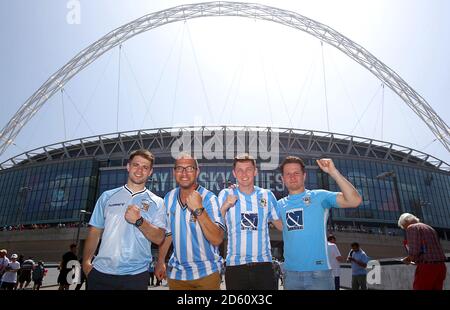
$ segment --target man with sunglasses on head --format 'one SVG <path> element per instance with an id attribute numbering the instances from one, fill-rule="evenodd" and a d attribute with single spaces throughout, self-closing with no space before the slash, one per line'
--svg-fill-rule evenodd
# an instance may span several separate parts
<path id="1" fill-rule="evenodd" d="M 235 157 L 233 164 L 233 175 L 237 181 L 237 187 L 222 190 L 219 194 L 219 200 L 222 216 L 226 224 L 228 235 L 225 280 L 227 290 L 277 290 L 278 288 L 272 263 L 269 229 L 269 222 L 272 222 L 277 229 L 282 230 L 281 222 L 278 218 L 276 211 L 277 200 L 271 191 L 255 186 L 255 178 L 257 174 L 256 160 L 251 155 L 244 153 Z"/>
<path id="2" fill-rule="evenodd" d="M 225 229 L 221 217 L 217 198 L 214 194 L 198 184 L 197 179 L 200 172 L 197 160 L 189 154 L 181 153 L 176 160 L 173 172 L 178 187 L 167 193 L 164 199 L 166 208 L 167 230 L 165 241 L 159 248 L 159 254 L 155 272 L 158 279 L 167 278 L 169 289 L 174 290 L 219 290 L 221 281 L 220 274 L 222 260 L 217 247 L 222 243 Z M 166 271 L 165 259 L 171 244 L 173 244 L 173 253 L 168 263 L 167 273 Z"/>

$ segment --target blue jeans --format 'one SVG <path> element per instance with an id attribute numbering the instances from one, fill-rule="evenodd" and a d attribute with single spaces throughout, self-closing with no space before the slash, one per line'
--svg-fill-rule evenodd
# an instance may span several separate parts
<path id="1" fill-rule="evenodd" d="M 334 278 L 332 274 L 332 270 L 309 271 L 307 272 L 290 271 L 286 270 L 285 273 L 285 279 L 284 286 L 286 290 L 335 290 L 334 282 Z"/>

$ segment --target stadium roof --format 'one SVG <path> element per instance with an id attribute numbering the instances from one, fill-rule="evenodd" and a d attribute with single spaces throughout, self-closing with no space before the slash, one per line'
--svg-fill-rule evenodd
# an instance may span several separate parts
<path id="1" fill-rule="evenodd" d="M 315 156 L 354 157 L 391 161 L 431 168 L 450 171 L 450 165 L 442 160 L 425 153 L 403 146 L 388 142 L 367 138 L 336 133 L 300 129 L 247 126 L 191 126 L 185 127 L 159 128 L 121 132 L 87 137 L 48 145 L 25 152 L 0 163 L 0 170 L 34 163 L 58 160 L 94 157 L 99 160 L 103 160 L 119 158 L 126 158 L 131 151 L 140 148 L 146 148 L 157 154 L 170 154 L 172 143 L 184 133 L 201 133 L 203 143 L 213 134 L 220 133 L 224 136 L 235 132 L 247 135 L 251 133 L 263 133 L 269 135 L 278 134 L 280 154 L 293 154 Z M 246 144 L 246 140 L 240 142 L 238 136 L 236 142 Z"/>

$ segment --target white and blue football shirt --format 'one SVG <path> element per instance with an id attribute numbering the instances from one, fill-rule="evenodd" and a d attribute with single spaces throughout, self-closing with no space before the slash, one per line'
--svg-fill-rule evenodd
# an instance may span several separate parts
<path id="1" fill-rule="evenodd" d="M 134 204 L 140 207 L 141 216 L 147 221 L 160 228 L 166 229 L 165 210 L 163 199 L 157 196 L 147 189 L 134 193 L 125 185 L 115 189 L 104 192 L 98 200 L 95 207 L 89 223 L 90 225 L 103 230 L 101 243 L 99 251 L 93 262 L 94 268 L 103 273 L 115 275 L 134 275 L 148 270 L 149 263 L 152 261 L 151 248 L 151 243 L 139 229 L 125 220 L 125 212 L 128 206 Z"/>
<path id="2" fill-rule="evenodd" d="M 228 240 L 226 262 L 227 266 L 232 266 L 258 262 L 272 262 L 271 249 L 268 222 L 279 219 L 276 210 L 277 201 L 274 195 L 271 191 L 254 186 L 254 191 L 250 194 L 246 194 L 240 191 L 238 187 L 234 189 L 223 189 L 219 194 L 219 202 L 221 207 L 229 194 L 239 197 L 234 206 L 229 208 L 225 216 Z"/>
<path id="3" fill-rule="evenodd" d="M 331 269 L 328 259 L 327 233 L 326 226 L 330 207 L 338 207 L 336 200 L 338 192 L 332 192 L 324 190 L 306 190 L 300 194 L 290 195 L 278 201 L 277 212 L 283 223 L 283 232 L 285 269 L 289 271 L 307 271 L 326 270 Z"/>
<path id="4" fill-rule="evenodd" d="M 212 245 L 205 237 L 199 224 L 187 206 L 182 203 L 180 199 L 180 189 L 176 188 L 166 194 L 164 199 L 166 207 L 167 229 L 166 236 L 172 235 L 173 253 L 168 264 L 168 276 L 170 279 L 183 280 L 195 280 L 209 275 L 219 271 L 222 265 L 222 259 L 219 254 L 218 247 Z M 211 192 L 199 185 L 196 190 L 202 197 L 202 204 L 211 220 L 225 230 L 221 216 L 217 197 Z"/>

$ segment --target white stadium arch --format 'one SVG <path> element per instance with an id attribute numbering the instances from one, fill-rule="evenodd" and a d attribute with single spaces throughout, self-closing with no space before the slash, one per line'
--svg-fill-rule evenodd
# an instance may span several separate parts
<path id="1" fill-rule="evenodd" d="M 0 132 L 0 155 L 2 155 L 14 140 L 20 131 L 45 103 L 48 99 L 64 86 L 70 79 L 110 49 L 141 33 L 167 24 L 196 18 L 225 16 L 244 17 L 274 22 L 303 31 L 336 48 L 368 70 L 398 95 L 422 120 L 446 149 L 450 152 L 450 128 L 437 114 L 427 102 L 394 71 L 361 46 L 328 26 L 294 12 L 259 4 L 219 1 L 184 5 L 178 6 L 146 15 L 122 26 L 110 32 L 80 52 L 59 70 L 52 75 L 48 79 L 20 108 Z"/>

